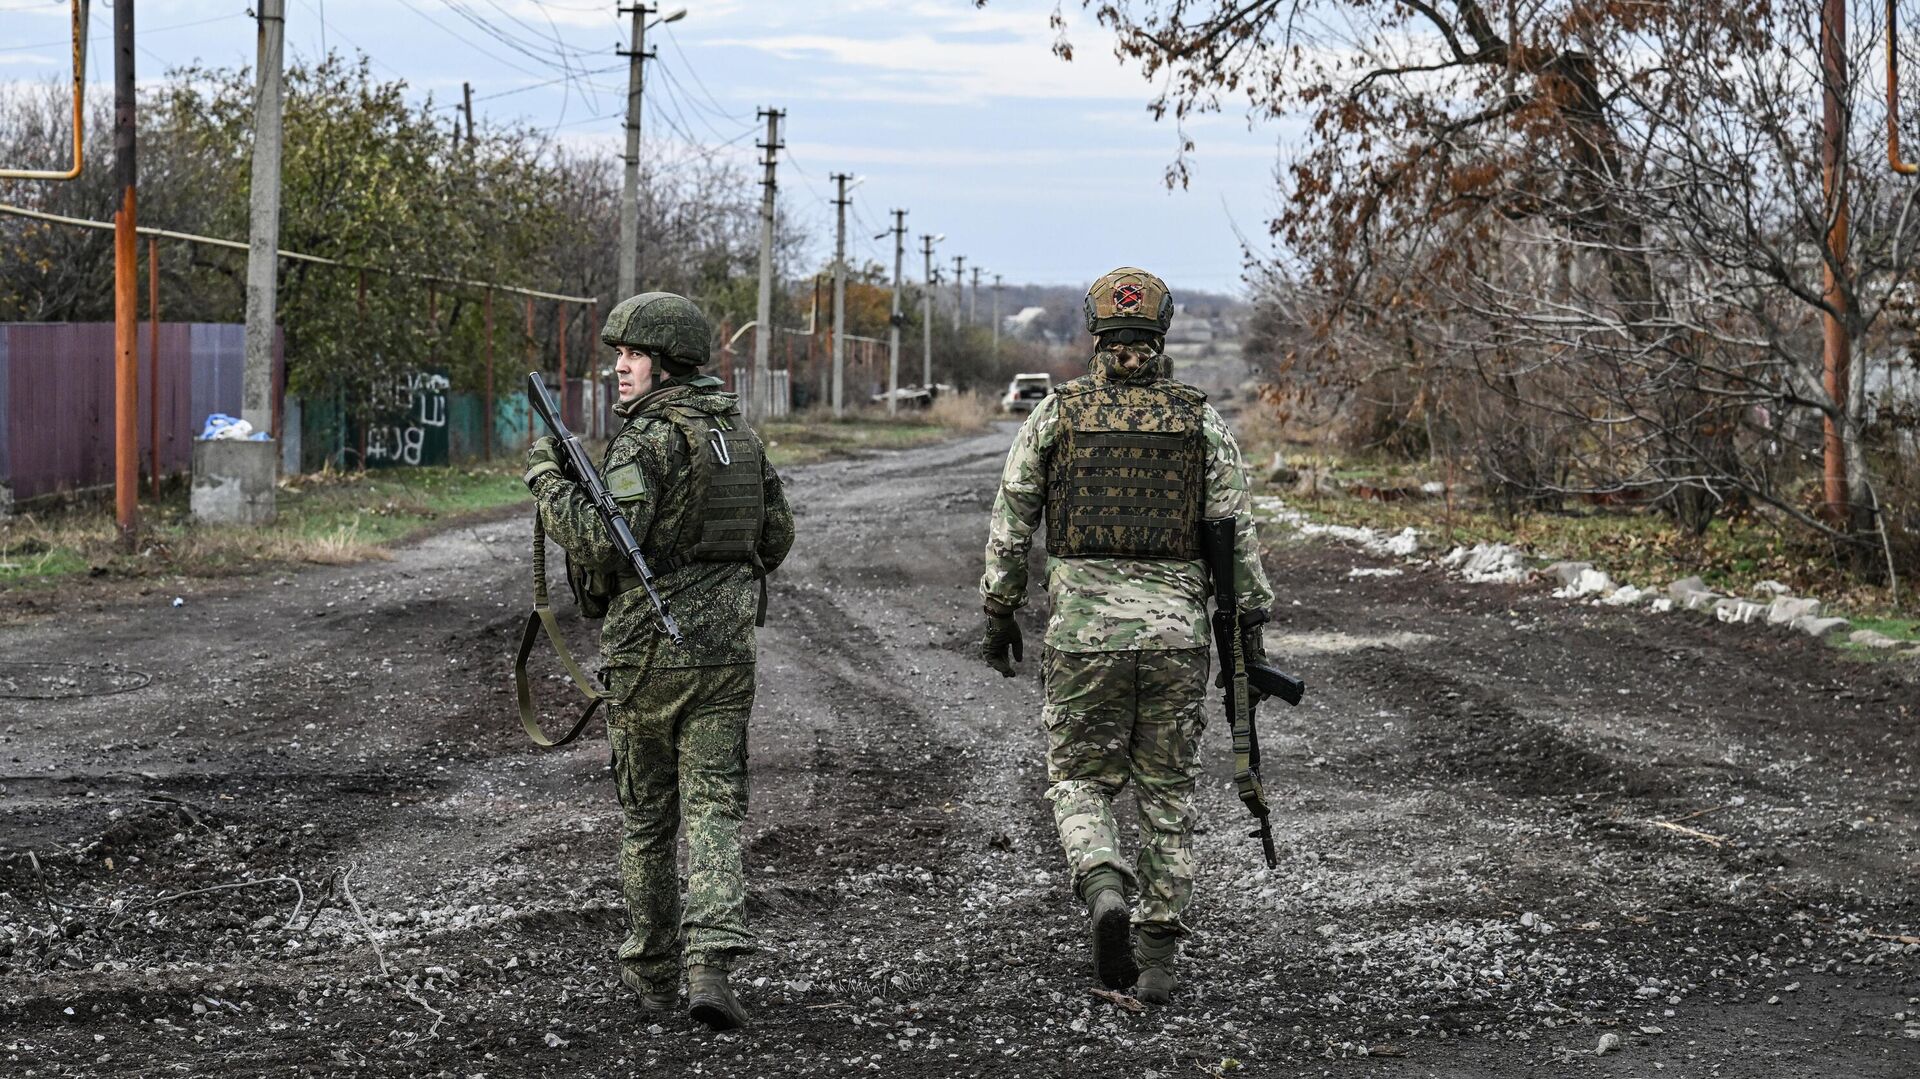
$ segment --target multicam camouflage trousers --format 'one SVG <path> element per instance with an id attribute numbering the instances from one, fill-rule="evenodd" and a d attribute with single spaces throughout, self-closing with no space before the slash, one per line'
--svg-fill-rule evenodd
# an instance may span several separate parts
<path id="1" fill-rule="evenodd" d="M 1174 933 L 1186 932 L 1181 917 L 1192 896 L 1191 803 L 1198 740 L 1204 727 L 1209 653 L 1207 649 L 1065 653 L 1048 647 L 1043 658 L 1049 790 L 1059 836 L 1077 891 L 1090 872 L 1107 865 L 1139 888 L 1134 924 Z M 1139 812 L 1140 845 L 1131 874 L 1119 853 L 1111 801 L 1132 778 Z"/>
<path id="2" fill-rule="evenodd" d="M 740 834 L 748 800 L 747 727 L 754 695 L 754 664 L 694 668 L 610 671 L 610 687 L 617 701 L 608 718 L 615 783 L 625 819 L 618 865 L 630 928 L 617 956 L 623 965 L 647 983 L 669 991 L 678 985 L 683 937 L 686 962 L 730 968 L 736 958 L 757 950 L 747 925 Z M 677 864 L 676 835 L 685 817 L 688 855 L 684 912 Z"/>

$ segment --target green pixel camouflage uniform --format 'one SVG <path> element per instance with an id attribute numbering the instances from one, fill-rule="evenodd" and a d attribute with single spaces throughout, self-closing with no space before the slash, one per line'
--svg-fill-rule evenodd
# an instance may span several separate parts
<path id="1" fill-rule="evenodd" d="M 748 562 L 693 562 L 659 575 L 657 585 L 683 631 L 683 646 L 665 638 L 643 589 L 630 590 L 613 597 L 600 636 L 610 695 L 608 724 L 624 825 L 619 865 L 630 927 L 618 959 L 645 982 L 668 991 L 677 985 L 684 932 L 685 961 L 727 968 L 756 947 L 747 925 L 739 835 L 747 804 L 747 725 L 754 694 L 754 624 L 760 587 Z M 711 376 L 672 379 L 614 412 L 629 422 L 609 444 L 601 470 L 648 558 L 663 557 L 691 507 L 685 437 L 651 410 L 671 400 L 726 412 L 735 402 Z M 557 475 L 537 478 L 534 493 L 548 534 L 578 562 L 613 572 L 621 558 L 591 505 L 577 486 Z M 776 474 L 768 464 L 762 468 L 766 523 L 757 552 L 769 574 L 784 560 L 794 537 L 793 517 Z M 684 915 L 676 866 L 676 835 L 684 815 L 689 852 Z"/>
<path id="2" fill-rule="evenodd" d="M 1180 933 L 1192 889 L 1190 798 L 1206 700 L 1210 628 L 1204 605 L 1211 592 L 1205 565 L 1197 560 L 1049 556 L 1045 580 L 1052 605 L 1043 658 L 1050 791 L 1060 838 L 1077 889 L 1093 870 L 1108 866 L 1140 889 L 1134 923 L 1144 928 Z M 1015 437 L 992 512 L 981 591 L 986 602 L 1016 609 L 1026 601 L 1029 547 L 1046 505 L 1047 461 L 1058 434 L 1059 400 L 1050 396 L 1033 410 Z M 1242 458 L 1228 426 L 1211 405 L 1200 406 L 1207 455 L 1202 517 L 1237 516 L 1236 599 L 1240 610 L 1268 610 L 1274 598 L 1259 558 Z M 1110 801 L 1131 778 L 1136 784 L 1142 842 L 1132 873 L 1118 851 Z M 1127 375 L 1124 352 L 1096 352 L 1088 378 L 1097 381 L 1131 377 L 1152 383 L 1167 379 L 1171 361 L 1154 355 L 1137 375 Z"/>

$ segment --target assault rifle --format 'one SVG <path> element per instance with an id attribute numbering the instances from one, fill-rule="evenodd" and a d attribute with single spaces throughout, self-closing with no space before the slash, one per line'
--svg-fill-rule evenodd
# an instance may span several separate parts
<path id="1" fill-rule="evenodd" d="M 1213 582 L 1215 609 L 1210 622 L 1220 661 L 1225 710 L 1231 724 L 1235 763 L 1235 781 L 1239 796 L 1259 825 L 1254 834 L 1260 837 L 1266 862 L 1270 868 L 1278 862 L 1260 771 L 1260 751 L 1254 711 L 1260 698 L 1272 696 L 1298 706 L 1305 690 L 1304 682 L 1260 661 L 1249 661 L 1245 648 L 1246 634 L 1266 622 L 1266 611 L 1238 614 L 1234 557 L 1237 517 L 1204 520 L 1202 526 L 1203 553 Z"/>
<path id="2" fill-rule="evenodd" d="M 533 742 L 548 748 L 564 745 L 576 738 L 606 696 L 592 684 L 572 657 L 557 626 L 548 600 L 544 529 L 536 509 L 533 550 L 535 582 L 535 605 L 523 630 L 515 667 L 516 692 L 522 723 Z M 539 372 L 528 373 L 529 403 L 562 448 L 564 473 L 583 488 L 614 544 L 648 596 L 666 634 L 676 645 L 685 643 L 679 627 L 656 588 L 654 575 L 643 558 L 638 541 L 577 436 L 566 427 Z M 525 664 L 538 634 L 543 629 L 572 681 L 591 703 L 568 733 L 553 741 L 541 731 L 534 713 Z"/>

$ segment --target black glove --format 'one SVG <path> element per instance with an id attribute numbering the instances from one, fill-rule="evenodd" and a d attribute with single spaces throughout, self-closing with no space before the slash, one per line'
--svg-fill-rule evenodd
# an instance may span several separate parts
<path id="1" fill-rule="evenodd" d="M 563 475 L 558 443 L 552 435 L 544 435 L 532 441 L 527 452 L 528 467 L 522 479 L 531 489 L 540 476 L 547 474 Z"/>
<path id="2" fill-rule="evenodd" d="M 1006 677 L 1014 677 L 1013 663 L 1024 660 L 1024 643 L 1022 633 L 1011 612 L 990 606 L 986 610 L 987 620 L 982 647 L 982 655 L 988 665 Z"/>
<path id="3" fill-rule="evenodd" d="M 1245 663 L 1249 668 L 1258 663 L 1265 663 L 1268 657 L 1264 642 L 1263 626 L 1269 620 L 1266 611 L 1244 612 L 1239 619 L 1242 649 Z M 1250 704 L 1257 705 L 1262 702 L 1267 696 L 1249 683 Z"/>

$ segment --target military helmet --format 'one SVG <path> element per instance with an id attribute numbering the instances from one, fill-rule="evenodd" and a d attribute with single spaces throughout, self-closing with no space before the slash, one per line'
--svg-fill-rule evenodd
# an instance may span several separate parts
<path id="1" fill-rule="evenodd" d="M 1138 329 L 1164 336 L 1170 326 L 1175 304 L 1164 280 L 1138 267 L 1120 267 L 1101 276 L 1089 290 L 1083 305 L 1088 331 L 1097 335 L 1119 329 Z"/>
<path id="2" fill-rule="evenodd" d="M 711 357 L 712 327 L 698 307 L 684 296 L 666 292 L 648 292 L 631 297 L 615 305 L 608 316 L 601 335 L 602 341 L 609 346 L 623 345 L 694 367 L 706 364 Z"/>

